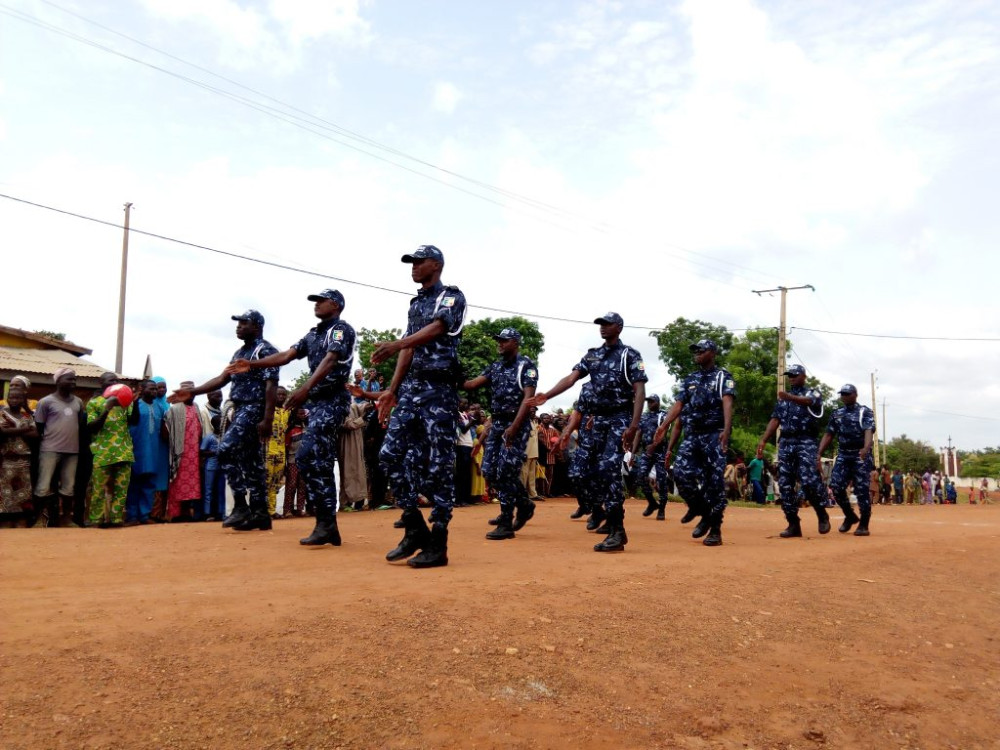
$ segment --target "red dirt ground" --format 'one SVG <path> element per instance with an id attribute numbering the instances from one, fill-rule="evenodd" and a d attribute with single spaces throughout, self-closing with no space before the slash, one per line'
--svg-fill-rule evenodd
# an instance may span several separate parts
<path id="1" fill-rule="evenodd" d="M 6 748 L 952 748 L 1000 748 L 998 625 L 1000 621 L 1000 506 L 877 507 L 869 539 L 838 535 L 817 536 L 811 511 L 804 511 L 806 539 L 779 540 L 783 520 L 777 508 L 728 510 L 722 548 L 704 548 L 678 521 L 681 506 L 670 504 L 666 523 L 639 517 L 643 503 L 629 503 L 627 553 L 607 555 L 590 551 L 598 538 L 567 517 L 575 502 L 547 501 L 515 540 L 493 543 L 482 538 L 496 506 L 459 509 L 452 524 L 449 568 L 418 571 L 382 559 L 399 538 L 392 511 L 342 515 L 343 548 L 302 549 L 296 541 L 312 527 L 307 518 L 277 522 L 272 532 L 231 533 L 213 524 L 150 526 L 119 530 L 0 530 L 2 746 Z"/>

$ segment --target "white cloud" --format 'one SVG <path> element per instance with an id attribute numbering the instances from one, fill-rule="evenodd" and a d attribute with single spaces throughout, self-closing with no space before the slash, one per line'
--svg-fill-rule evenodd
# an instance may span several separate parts
<path id="1" fill-rule="evenodd" d="M 462 96 L 461 92 L 456 85 L 450 82 L 443 81 L 438 82 L 434 85 L 432 105 L 435 110 L 447 114 L 453 114 L 458 103 Z"/>
<path id="2" fill-rule="evenodd" d="M 270 5 L 271 14 L 282 26 L 293 42 L 318 39 L 325 36 L 332 36 L 344 38 L 364 37 L 368 34 L 369 24 L 360 16 L 360 0 L 271 0 Z"/>

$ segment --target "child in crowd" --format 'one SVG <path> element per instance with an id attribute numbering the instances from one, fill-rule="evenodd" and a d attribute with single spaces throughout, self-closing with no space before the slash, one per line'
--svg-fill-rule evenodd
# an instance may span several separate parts
<path id="1" fill-rule="evenodd" d="M 218 458 L 221 418 L 218 413 L 211 417 L 212 432 L 203 436 L 200 448 L 200 453 L 203 460 L 203 470 L 202 474 L 203 488 L 203 512 L 207 521 L 220 521 L 225 518 L 226 502 L 226 485 L 225 472 L 219 467 Z"/>

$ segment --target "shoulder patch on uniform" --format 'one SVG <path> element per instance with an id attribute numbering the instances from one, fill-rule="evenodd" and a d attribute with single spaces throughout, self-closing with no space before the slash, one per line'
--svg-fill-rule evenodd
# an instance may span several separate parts
<path id="1" fill-rule="evenodd" d="M 537 377 L 537 371 L 534 369 L 529 368 L 525 372 L 526 377 L 533 378 Z"/>
<path id="2" fill-rule="evenodd" d="M 338 329 L 333 332 L 333 339 L 336 341 L 342 341 L 344 337 L 344 331 Z"/>
<path id="3" fill-rule="evenodd" d="M 452 296 L 449 296 L 442 299 L 441 306 L 444 307 L 450 307 L 454 306 L 456 298 Z"/>
<path id="4" fill-rule="evenodd" d="M 725 382 L 725 387 L 730 389 L 734 388 L 735 384 L 733 379 L 732 378 L 728 378 Z"/>
<path id="5" fill-rule="evenodd" d="M 643 372 L 645 368 L 644 363 L 641 359 L 637 363 L 637 368 Z"/>

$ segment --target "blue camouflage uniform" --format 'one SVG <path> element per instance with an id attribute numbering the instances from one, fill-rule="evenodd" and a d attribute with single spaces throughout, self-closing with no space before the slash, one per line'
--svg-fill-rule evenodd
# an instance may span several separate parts
<path id="1" fill-rule="evenodd" d="M 622 464 L 624 456 L 623 435 L 632 420 L 635 394 L 633 388 L 634 383 L 648 381 L 640 352 L 618 341 L 614 346 L 603 345 L 589 350 L 573 369 L 591 378 L 592 388 L 590 406 L 594 419 L 588 448 L 589 460 L 581 465 L 590 470 L 581 474 L 580 481 L 586 483 L 588 495 L 595 504 L 603 503 L 606 514 L 624 504 L 624 483 L 622 475 Z M 577 451 L 578 455 L 584 449 L 581 441 Z"/>
<path id="2" fill-rule="evenodd" d="M 804 496 L 814 508 L 821 503 L 825 495 L 824 486 L 816 467 L 818 448 L 817 432 L 819 419 L 822 415 L 822 396 L 817 390 L 802 386 L 794 386 L 789 391 L 793 396 L 810 398 L 811 404 L 806 406 L 790 401 L 778 401 L 770 417 L 779 421 L 781 431 L 778 450 L 778 482 L 783 510 L 787 517 L 797 516 L 798 506 L 795 484 L 799 480 Z"/>
<path id="3" fill-rule="evenodd" d="M 846 490 L 848 484 L 853 481 L 855 494 L 861 516 L 866 519 L 872 514 L 869 493 L 870 472 L 875 468 L 871 451 L 863 461 L 859 459 L 859 452 L 864 446 L 865 434 L 866 430 L 874 430 L 874 415 L 869 407 L 856 403 L 850 406 L 843 406 L 834 411 L 826 430 L 838 440 L 837 453 L 830 480 L 830 486 L 838 504 L 848 516 L 853 515 L 850 506 Z"/>
<path id="4" fill-rule="evenodd" d="M 531 428 L 530 419 L 524 419 L 517 433 L 511 440 L 509 446 L 504 444 L 504 432 L 513 423 L 523 399 L 523 389 L 530 387 L 537 387 L 538 373 L 536 366 L 528 357 L 520 354 L 509 362 L 501 360 L 492 363 L 482 374 L 492 386 L 491 414 L 492 426 L 485 442 L 482 469 L 483 475 L 497 492 L 502 510 L 508 511 L 515 505 L 522 505 L 528 501 L 528 490 L 521 481 L 521 471 L 527 457 L 526 448 Z"/>
<path id="5" fill-rule="evenodd" d="M 683 382 L 677 398 L 683 405 L 680 417 L 683 429 L 683 439 L 673 465 L 674 477 L 679 493 L 692 510 L 707 517 L 716 517 L 720 523 L 727 504 L 724 477 L 726 457 L 719 444 L 719 437 L 724 427 L 723 396 L 736 396 L 735 384 L 731 374 L 723 368 L 715 367 L 708 371 L 698 370 L 687 376 Z"/>
<path id="6" fill-rule="evenodd" d="M 424 494 L 434 505 L 429 520 L 446 526 L 451 517 L 454 500 L 454 476 L 455 442 L 458 408 L 458 384 L 462 377 L 458 359 L 458 346 L 466 312 L 466 297 L 457 287 L 444 285 L 439 281 L 432 286 L 420 289 L 410 304 L 406 336 L 412 335 L 436 320 L 443 320 L 446 331 L 427 344 L 415 348 L 409 369 L 399 389 L 397 405 L 393 411 L 380 455 L 380 461 L 388 477 L 398 506 L 405 510 L 417 508 L 419 494 Z"/>
<path id="7" fill-rule="evenodd" d="M 264 419 L 266 387 L 269 380 L 277 383 L 279 376 L 279 367 L 268 367 L 230 376 L 229 400 L 234 404 L 233 418 L 226 429 L 219 446 L 218 461 L 235 496 L 242 499 L 249 495 L 249 505 L 253 508 L 266 508 L 267 496 L 266 490 L 265 445 L 261 440 L 257 426 Z M 240 359 L 257 360 L 277 353 L 277 349 L 264 339 L 256 339 L 246 343 L 232 355 L 231 363 Z"/>
<path id="8" fill-rule="evenodd" d="M 591 484 L 590 479 L 595 470 L 596 464 L 593 447 L 593 429 L 589 422 L 593 415 L 592 396 L 593 384 L 587 381 L 583 386 L 575 408 L 581 415 L 581 421 L 578 430 L 577 448 L 572 457 L 568 470 L 568 477 L 573 484 L 578 497 L 578 502 L 584 509 L 589 510 L 594 499 L 590 491 Z"/>
<path id="9" fill-rule="evenodd" d="M 642 414 L 639 425 L 640 435 L 640 440 L 635 464 L 637 477 L 646 499 L 652 504 L 654 495 L 649 478 L 650 471 L 655 468 L 656 478 L 661 500 L 665 500 L 667 496 L 669 479 L 665 463 L 666 441 L 662 442 L 652 455 L 646 455 L 646 449 L 653 441 L 657 429 L 667 414 L 661 411 L 652 412 L 647 410 Z"/>
<path id="10" fill-rule="evenodd" d="M 321 508 L 325 516 L 335 515 L 339 507 L 334 464 L 337 458 L 338 434 L 350 408 L 350 395 L 345 387 L 351 374 L 356 340 L 356 333 L 351 325 L 338 317 L 322 321 L 293 346 L 297 359 L 307 358 L 311 373 L 315 371 L 328 353 L 338 354 L 338 360 L 324 379 L 310 390 L 305 407 L 308 411 L 308 418 L 295 459 L 310 501 L 316 506 L 319 517 Z"/>

